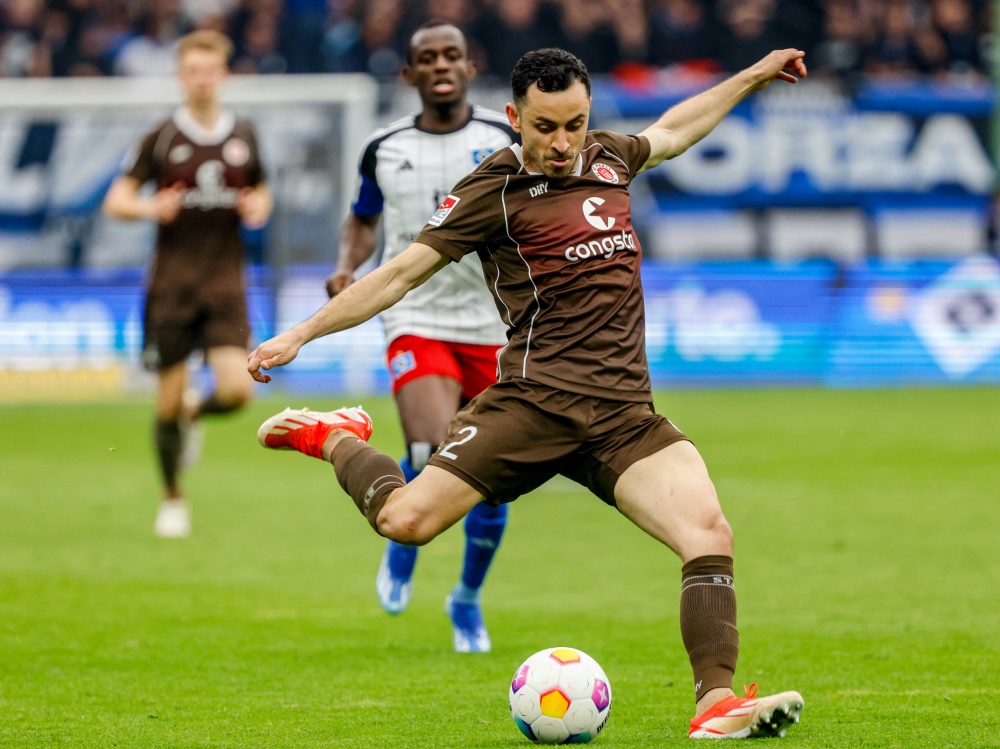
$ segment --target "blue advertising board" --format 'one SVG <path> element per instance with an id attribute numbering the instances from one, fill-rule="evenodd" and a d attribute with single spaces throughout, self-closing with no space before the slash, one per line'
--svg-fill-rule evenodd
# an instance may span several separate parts
<path id="1" fill-rule="evenodd" d="M 870 263 L 846 269 L 824 260 L 781 266 L 767 262 L 671 265 L 648 262 L 643 269 L 646 309 L 647 355 L 655 387 L 772 385 L 793 384 L 850 387 L 1000 383 L 1000 262 L 989 256 L 975 256 L 956 262 Z M 142 272 L 119 271 L 112 273 L 57 272 L 0 274 L 0 380 L 5 372 L 83 371 L 106 367 L 138 369 L 141 340 Z M 374 319 L 357 328 L 312 342 L 275 377 L 275 386 L 311 396 L 389 391 L 381 325 Z M 266 273 L 251 273 L 248 289 L 254 339 L 259 341 L 305 318 L 325 302 L 325 267 L 299 267 L 274 280 Z M 18 392 L 6 392 L 4 399 L 17 398 Z"/>
<path id="2" fill-rule="evenodd" d="M 832 330 L 824 382 L 836 386 L 872 386 L 926 383 L 1000 383 L 1000 266 L 994 258 L 979 256 L 956 263 L 927 262 L 898 265 L 872 265 L 848 271 L 837 307 L 838 319 Z"/>
<path id="3" fill-rule="evenodd" d="M 142 310 L 145 274 L 141 269 L 75 270 L 15 272 L 0 275 L 0 366 L 6 367 L 36 359 L 54 365 L 78 365 L 82 362 L 110 360 L 138 356 L 142 342 Z M 273 294 L 269 272 L 254 268 L 246 276 L 248 312 L 255 335 L 270 335 L 273 328 Z"/>

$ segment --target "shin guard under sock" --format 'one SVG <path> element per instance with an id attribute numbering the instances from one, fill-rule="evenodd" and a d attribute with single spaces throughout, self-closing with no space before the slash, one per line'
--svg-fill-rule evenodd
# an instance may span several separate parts
<path id="1" fill-rule="evenodd" d="M 722 687 L 731 689 L 738 656 L 739 638 L 736 623 L 736 599 L 733 576 L 733 561 L 731 557 L 717 555 L 694 558 L 683 566 L 680 608 L 680 623 L 683 642 L 688 652 L 694 675 L 696 700 L 711 689 Z"/>
<path id="2" fill-rule="evenodd" d="M 398 464 L 391 458 L 353 436 L 348 436 L 337 443 L 330 457 L 339 483 L 354 501 L 360 512 L 365 516 L 372 527 L 378 532 L 377 519 L 379 513 L 392 491 L 405 485 L 405 481 Z"/>

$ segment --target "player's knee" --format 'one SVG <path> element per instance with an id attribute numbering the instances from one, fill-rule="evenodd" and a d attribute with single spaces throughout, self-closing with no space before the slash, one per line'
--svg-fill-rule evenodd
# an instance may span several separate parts
<path id="1" fill-rule="evenodd" d="M 707 477 L 699 489 L 700 505 L 702 510 L 699 516 L 699 523 L 702 530 L 722 538 L 732 539 L 732 529 L 724 515 L 713 483 Z"/>
<path id="2" fill-rule="evenodd" d="M 253 391 L 251 380 L 246 382 L 236 382 L 218 383 L 214 395 L 221 407 L 227 410 L 234 410 L 243 407 L 252 399 Z"/>
<path id="3" fill-rule="evenodd" d="M 417 513 L 406 507 L 391 503 L 387 503 L 379 514 L 376 522 L 380 534 L 398 543 L 413 546 L 421 546 L 426 544 L 438 535 L 439 530 L 433 520 L 425 515 Z"/>
<path id="4" fill-rule="evenodd" d="M 708 529 L 709 533 L 714 536 L 719 544 L 727 547 L 732 548 L 734 539 L 732 528 L 723 514 L 721 510 L 711 518 L 711 524 Z"/>
<path id="5" fill-rule="evenodd" d="M 162 403 L 158 403 L 155 411 L 157 420 L 163 422 L 177 422 L 181 417 L 183 408 L 179 400 L 175 403 L 166 404 Z"/>
<path id="6" fill-rule="evenodd" d="M 700 548 L 704 547 L 714 549 L 713 553 L 732 553 L 733 543 L 733 531 L 721 508 L 714 486 L 708 478 L 689 488 L 691 501 L 695 503 L 695 508 L 681 532 L 681 546 L 693 545 Z"/>

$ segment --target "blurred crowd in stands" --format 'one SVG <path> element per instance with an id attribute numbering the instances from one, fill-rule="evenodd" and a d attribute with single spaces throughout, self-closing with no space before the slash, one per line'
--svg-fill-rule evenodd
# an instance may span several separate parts
<path id="1" fill-rule="evenodd" d="M 173 43 L 193 28 L 211 27 L 229 34 L 237 45 L 232 67 L 239 73 L 369 72 L 383 79 L 394 77 L 405 59 L 406 41 L 414 28 L 429 17 L 452 21 L 467 32 L 473 57 L 481 73 L 505 79 L 520 55 L 533 47 L 560 46 L 580 56 L 594 73 L 631 77 L 669 66 L 709 73 L 740 70 L 772 49 L 792 46 L 807 50 L 811 72 L 852 81 L 860 76 L 945 77 L 961 80 L 986 80 L 990 75 L 991 0 L 0 0 L 0 77 L 170 74 L 174 67 Z"/>

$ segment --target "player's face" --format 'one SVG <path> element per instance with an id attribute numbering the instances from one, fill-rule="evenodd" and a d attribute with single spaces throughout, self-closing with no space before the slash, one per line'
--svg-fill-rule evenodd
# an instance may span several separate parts
<path id="1" fill-rule="evenodd" d="M 578 80 L 565 91 L 548 93 L 540 91 L 533 83 L 519 109 L 511 104 L 507 104 L 507 113 L 512 126 L 521 136 L 525 166 L 529 171 L 540 172 L 550 178 L 562 178 L 573 174 L 586 136 L 591 100 L 583 83 Z"/>
<path id="2" fill-rule="evenodd" d="M 408 83 L 416 87 L 424 106 L 440 106 L 462 103 L 465 99 L 469 83 L 475 76 L 474 65 L 468 60 L 466 43 L 460 31 L 452 26 L 440 26 L 417 31 L 411 41 L 412 63 L 404 69 L 404 76 Z"/>
<path id="3" fill-rule="evenodd" d="M 205 49 L 188 49 L 179 60 L 178 77 L 186 93 L 189 105 L 201 105 L 214 102 L 218 95 L 218 88 L 228 75 L 226 60 L 220 53 Z"/>

